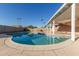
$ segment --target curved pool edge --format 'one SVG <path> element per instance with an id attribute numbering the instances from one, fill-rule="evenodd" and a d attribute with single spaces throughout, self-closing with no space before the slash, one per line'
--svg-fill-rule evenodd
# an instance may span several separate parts
<path id="1" fill-rule="evenodd" d="M 10 47 L 13 48 L 21 50 L 48 50 L 57 49 L 64 48 L 69 46 L 74 42 L 70 40 L 70 39 L 63 42 L 57 44 L 45 45 L 26 45 L 13 42 L 11 39 L 7 39 L 6 41 L 5 39 L 5 44 Z"/>

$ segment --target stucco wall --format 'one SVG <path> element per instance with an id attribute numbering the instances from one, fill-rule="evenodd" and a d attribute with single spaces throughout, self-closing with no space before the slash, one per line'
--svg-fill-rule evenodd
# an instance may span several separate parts
<path id="1" fill-rule="evenodd" d="M 69 32 L 71 31 L 71 26 L 62 24 L 58 26 L 60 27 L 59 28 L 58 31 L 62 31 Z"/>
<path id="2" fill-rule="evenodd" d="M 4 33 L 11 32 L 22 31 L 23 31 L 23 28 L 18 27 L 6 26 L 0 25 L 0 33 Z"/>

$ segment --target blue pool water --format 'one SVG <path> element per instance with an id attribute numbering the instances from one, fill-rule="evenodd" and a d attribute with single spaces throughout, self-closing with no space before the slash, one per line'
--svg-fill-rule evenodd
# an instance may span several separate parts
<path id="1" fill-rule="evenodd" d="M 14 33 L 13 36 L 12 41 L 16 42 L 17 43 L 23 44 L 34 45 L 43 45 L 54 44 L 62 42 L 68 39 L 69 39 L 69 37 L 55 36 L 46 36 L 48 35 L 38 33 L 36 34 L 23 32 L 17 32 L 19 33 Z"/>

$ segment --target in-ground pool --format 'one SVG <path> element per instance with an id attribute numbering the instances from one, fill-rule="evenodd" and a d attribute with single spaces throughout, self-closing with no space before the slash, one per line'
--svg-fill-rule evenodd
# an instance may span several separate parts
<path id="1" fill-rule="evenodd" d="M 54 44 L 62 42 L 69 39 L 69 37 L 67 36 L 55 36 L 57 35 L 53 36 L 49 36 L 44 34 L 38 33 L 37 34 L 25 32 L 18 32 L 16 33 L 15 33 L 11 36 L 13 36 L 12 41 L 13 41 L 17 43 L 31 45 L 43 45 Z"/>

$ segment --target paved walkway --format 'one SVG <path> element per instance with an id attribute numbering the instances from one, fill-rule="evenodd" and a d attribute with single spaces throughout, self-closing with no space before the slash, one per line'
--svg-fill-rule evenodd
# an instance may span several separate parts
<path id="1" fill-rule="evenodd" d="M 6 38 L 0 38 L 0 55 L 3 56 L 67 56 L 78 55 L 79 57 L 79 39 L 74 42 L 72 42 L 74 43 L 70 45 L 59 49 L 43 50 L 23 50 L 12 48 L 8 46 L 5 44 Z M 66 43 L 67 44 L 70 42 Z M 51 47 L 50 46 L 50 48 L 51 48 Z"/>

